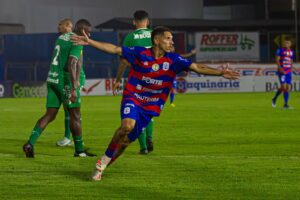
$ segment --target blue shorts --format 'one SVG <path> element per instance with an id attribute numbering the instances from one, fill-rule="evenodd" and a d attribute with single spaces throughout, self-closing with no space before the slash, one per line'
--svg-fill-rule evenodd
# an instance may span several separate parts
<path id="1" fill-rule="evenodd" d="M 288 74 L 279 74 L 278 77 L 281 85 L 282 84 L 291 84 L 292 78 L 292 74 L 290 73 Z"/>
<path id="2" fill-rule="evenodd" d="M 121 107 L 121 118 L 122 120 L 126 118 L 134 119 L 136 121 L 134 129 L 128 134 L 128 138 L 132 141 L 135 141 L 146 127 L 149 123 L 151 121 L 152 117 L 151 115 L 145 113 L 142 108 L 138 106 L 131 101 L 130 100 L 126 100 L 122 102 Z"/>

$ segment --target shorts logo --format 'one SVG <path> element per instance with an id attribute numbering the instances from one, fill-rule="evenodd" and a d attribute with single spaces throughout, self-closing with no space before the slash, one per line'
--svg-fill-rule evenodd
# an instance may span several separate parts
<path id="1" fill-rule="evenodd" d="M 286 77 L 285 76 L 284 74 L 282 77 L 281 75 L 281 81 L 284 82 L 285 82 Z"/>
<path id="2" fill-rule="evenodd" d="M 159 69 L 159 65 L 157 64 L 153 64 L 152 67 L 153 72 L 154 71 L 158 71 Z"/>
<path id="3" fill-rule="evenodd" d="M 163 65 L 163 69 L 164 71 L 168 71 L 169 69 L 169 63 L 168 62 L 164 62 Z"/>
<path id="4" fill-rule="evenodd" d="M 124 110 L 124 114 L 129 114 L 130 112 L 130 107 L 125 107 Z"/>

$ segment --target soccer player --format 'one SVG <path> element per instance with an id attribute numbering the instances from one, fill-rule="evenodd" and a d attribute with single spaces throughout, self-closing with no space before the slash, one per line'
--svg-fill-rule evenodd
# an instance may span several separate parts
<path id="1" fill-rule="evenodd" d="M 285 38 L 283 42 L 283 47 L 279 48 L 276 53 L 276 63 L 278 67 L 278 76 L 280 84 L 280 88 L 277 91 L 273 99 L 272 100 L 272 107 L 276 107 L 276 101 L 279 95 L 283 92 L 284 98 L 284 104 L 283 108 L 285 109 L 289 109 L 290 107 L 288 104 L 289 97 L 289 93 L 292 79 L 292 74 L 294 53 L 292 49 L 291 50 L 292 42 L 290 38 Z"/>
<path id="2" fill-rule="evenodd" d="M 79 45 L 90 45 L 104 52 L 112 54 L 118 54 L 127 60 L 132 66 L 129 73 L 128 81 L 123 92 L 123 97 L 121 105 L 121 125 L 116 131 L 104 155 L 97 161 L 95 170 L 92 176 L 92 180 L 101 180 L 102 174 L 106 167 L 122 154 L 126 147 L 138 137 L 149 122 L 154 116 L 159 116 L 167 99 L 174 79 L 177 73 L 187 70 L 191 70 L 197 73 L 221 76 L 228 79 L 238 79 L 239 73 L 226 68 L 220 69 L 211 68 L 203 64 L 195 63 L 185 59 L 175 53 L 172 53 L 171 50 L 173 43 L 171 30 L 165 27 L 157 27 L 152 31 L 151 38 L 153 46 L 150 50 L 142 47 L 119 47 L 109 43 L 100 42 L 90 39 L 85 33 L 84 36 L 73 36 L 72 39 Z"/>
<path id="3" fill-rule="evenodd" d="M 86 19 L 80 19 L 75 25 L 74 33 L 67 33 L 60 35 L 56 41 L 49 72 L 47 80 L 47 87 L 48 91 L 47 95 L 46 112 L 37 122 L 33 129 L 28 141 L 24 144 L 23 149 L 26 157 L 33 158 L 34 156 L 34 145 L 41 134 L 48 124 L 54 120 L 62 103 L 64 103 L 70 115 L 70 128 L 73 136 L 75 147 L 74 157 L 79 157 L 96 156 L 89 153 L 84 150 L 82 138 L 80 118 L 80 85 L 78 81 L 79 79 L 80 65 L 78 65 L 78 61 L 82 53 L 83 46 L 74 45 L 74 44 L 70 39 L 71 36 L 83 34 L 81 30 L 85 30 L 88 34 L 91 30 L 91 25 Z"/>
<path id="4" fill-rule="evenodd" d="M 63 106 L 65 115 L 64 124 L 65 130 L 64 137 L 63 139 L 56 142 L 56 145 L 61 147 L 65 146 L 69 146 L 72 145 L 71 137 L 70 122 L 70 116 L 68 111 L 64 103 Z M 58 29 L 59 33 L 63 34 L 72 32 L 73 26 L 73 24 L 71 20 L 69 19 L 64 19 L 60 21 L 58 25 Z M 77 63 L 81 69 L 79 78 L 79 82 L 82 89 L 83 88 L 85 83 L 85 75 L 84 70 L 82 65 L 82 61 L 83 59 L 81 54 L 80 58 Z"/>
<path id="5" fill-rule="evenodd" d="M 136 29 L 136 30 L 127 35 L 124 40 L 123 45 L 123 46 L 130 47 L 138 46 L 148 48 L 152 48 L 151 35 L 152 30 L 148 28 L 149 24 L 149 16 L 147 12 L 143 10 L 137 10 L 134 14 L 134 16 L 133 23 Z M 143 155 L 147 155 L 148 153 L 153 151 L 153 139 L 152 141 L 153 133 L 153 120 L 151 120 L 140 136 L 138 138 L 140 146 L 140 154 Z M 124 58 L 121 58 L 120 61 L 120 66 L 119 64 L 116 80 L 113 88 L 113 92 L 115 95 L 116 89 L 117 91 L 120 87 L 120 82 L 126 68 L 126 67 L 130 65 Z"/>

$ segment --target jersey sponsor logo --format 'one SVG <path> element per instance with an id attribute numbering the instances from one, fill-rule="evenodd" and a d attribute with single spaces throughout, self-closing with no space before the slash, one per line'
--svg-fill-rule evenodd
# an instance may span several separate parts
<path id="1" fill-rule="evenodd" d="M 138 90 L 149 92 L 155 94 L 159 94 L 163 92 L 163 90 L 155 90 L 144 87 L 141 86 L 143 85 L 138 84 L 136 87 L 137 91 Z"/>
<path id="2" fill-rule="evenodd" d="M 51 77 L 55 78 L 60 75 L 56 72 L 50 72 L 49 70 L 48 76 L 53 76 Z"/>
<path id="3" fill-rule="evenodd" d="M 163 81 L 162 80 L 152 79 L 153 78 L 143 76 L 142 79 L 142 81 L 144 81 L 149 84 L 160 85 L 160 87 L 163 83 Z"/>
<path id="4" fill-rule="evenodd" d="M 59 83 L 59 79 L 55 79 L 48 77 L 47 80 L 47 82 L 57 84 Z"/>
<path id="5" fill-rule="evenodd" d="M 153 72 L 154 71 L 158 71 L 159 69 L 159 65 L 157 64 L 153 64 L 152 67 Z"/>
<path id="6" fill-rule="evenodd" d="M 164 71 L 168 71 L 169 69 L 170 64 L 168 62 L 164 62 L 163 65 L 163 69 Z"/>
<path id="7" fill-rule="evenodd" d="M 159 100 L 160 99 L 156 97 L 154 98 L 149 97 L 140 95 L 136 93 L 134 93 L 134 96 L 138 99 L 142 101 L 153 102 L 158 102 Z"/>
<path id="8" fill-rule="evenodd" d="M 134 37 L 134 39 L 140 39 L 151 38 L 151 33 L 149 32 L 145 32 L 137 34 L 133 33 Z"/>

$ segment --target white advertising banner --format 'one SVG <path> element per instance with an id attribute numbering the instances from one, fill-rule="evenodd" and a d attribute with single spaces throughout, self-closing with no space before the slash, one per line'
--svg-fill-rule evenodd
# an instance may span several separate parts
<path id="1" fill-rule="evenodd" d="M 259 61 L 259 32 L 202 32 L 200 33 L 196 33 L 195 38 L 196 46 L 195 44 L 196 50 L 196 60 L 201 62 L 206 61 L 224 61 L 228 60 L 243 61 Z"/>
<path id="2" fill-rule="evenodd" d="M 221 77 L 215 76 L 209 76 L 199 75 L 191 72 L 185 77 L 177 77 L 177 84 L 176 93 L 201 93 L 224 92 L 275 92 L 280 85 L 276 73 L 277 69 L 275 64 L 231 64 L 230 68 L 234 69 L 240 72 L 241 74 L 240 80 L 234 81 L 228 80 Z M 84 88 L 81 93 L 83 97 L 85 96 L 113 95 L 112 90 L 115 79 L 88 79 Z M 293 64 L 296 69 L 293 73 L 292 84 L 292 91 L 300 91 L 300 64 Z M 121 89 L 119 93 L 122 93 L 122 89 L 123 89 L 127 80 L 122 78 Z M 209 66 L 217 68 L 220 65 L 214 64 Z"/>

